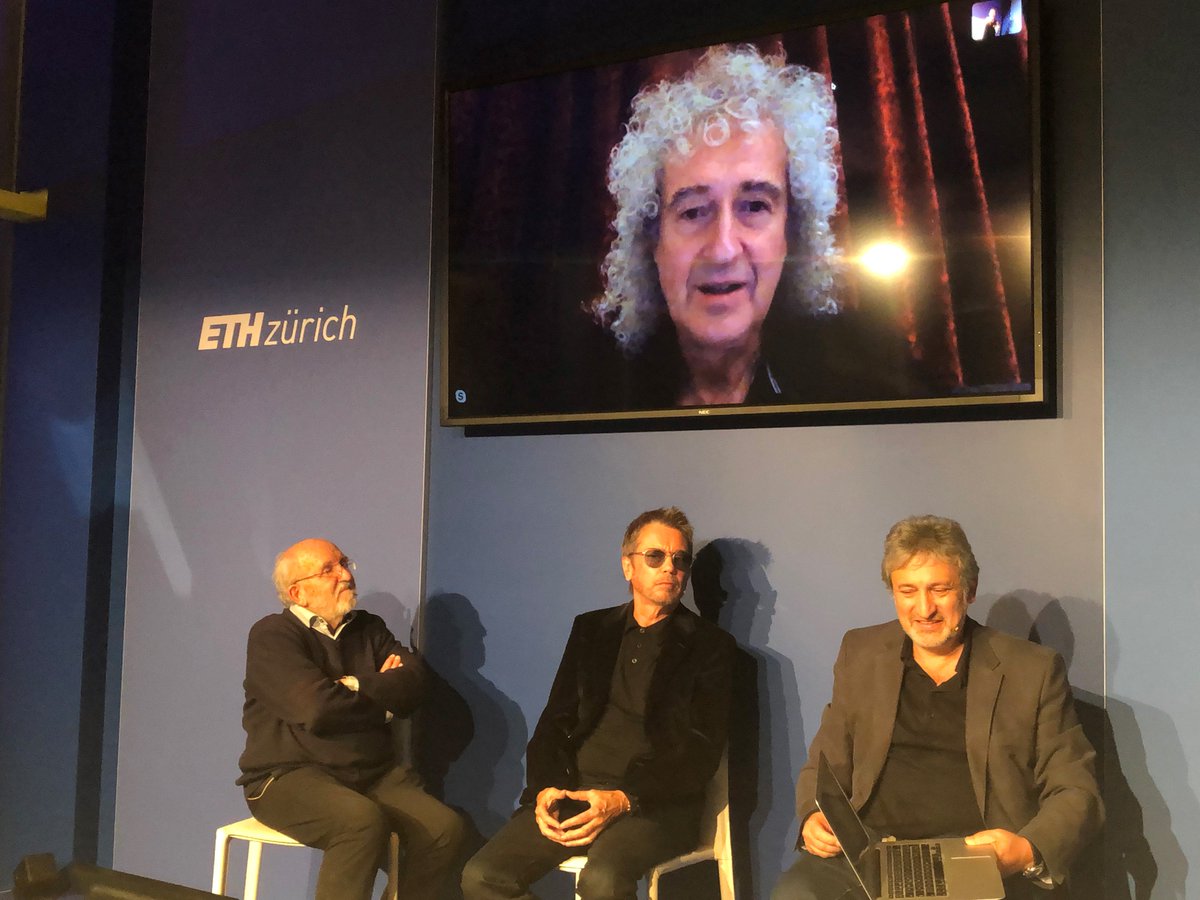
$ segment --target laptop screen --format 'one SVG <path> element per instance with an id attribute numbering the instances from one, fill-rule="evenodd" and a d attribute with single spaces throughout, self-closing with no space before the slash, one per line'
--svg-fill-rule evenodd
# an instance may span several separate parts
<path id="1" fill-rule="evenodd" d="M 878 857 L 872 858 L 874 842 L 866 830 L 822 753 L 818 760 L 816 787 L 816 801 L 820 810 L 825 816 L 870 899 L 875 900 L 880 896 Z"/>

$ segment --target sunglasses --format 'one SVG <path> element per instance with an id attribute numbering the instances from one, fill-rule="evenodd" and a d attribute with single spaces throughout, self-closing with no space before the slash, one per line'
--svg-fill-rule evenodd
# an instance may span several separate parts
<path id="1" fill-rule="evenodd" d="M 643 551 L 633 551 L 627 555 L 641 555 L 649 568 L 656 569 L 661 567 L 669 555 L 674 568 L 681 571 L 689 571 L 692 561 L 692 555 L 686 551 L 677 551 L 671 554 L 661 549 L 651 549 Z"/>

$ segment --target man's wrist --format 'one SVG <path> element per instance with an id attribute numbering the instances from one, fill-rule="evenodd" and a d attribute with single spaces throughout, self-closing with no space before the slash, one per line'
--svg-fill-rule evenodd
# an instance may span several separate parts
<path id="1" fill-rule="evenodd" d="M 1029 842 L 1032 855 L 1032 862 L 1023 869 L 1022 873 L 1023 877 L 1041 886 L 1053 886 L 1053 882 L 1042 857 L 1036 846 Z"/>

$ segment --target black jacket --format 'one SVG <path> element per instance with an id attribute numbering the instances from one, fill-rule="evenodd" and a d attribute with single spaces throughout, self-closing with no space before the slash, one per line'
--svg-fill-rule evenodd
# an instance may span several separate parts
<path id="1" fill-rule="evenodd" d="M 717 767 L 727 742 L 731 673 L 735 642 L 727 633 L 681 606 L 670 616 L 647 698 L 645 724 L 651 751 L 632 760 L 620 784 L 645 810 L 659 804 L 699 800 Z M 578 788 L 576 754 L 583 740 L 595 729 L 607 703 L 628 609 L 627 604 L 582 614 L 576 617 L 545 708 L 527 748 L 527 785 L 520 802 L 531 805 L 545 787 Z"/>

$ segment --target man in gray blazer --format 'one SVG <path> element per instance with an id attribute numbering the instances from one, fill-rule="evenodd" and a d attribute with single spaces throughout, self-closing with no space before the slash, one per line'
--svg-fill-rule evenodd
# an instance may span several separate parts
<path id="1" fill-rule="evenodd" d="M 894 524 L 885 540 L 881 576 L 893 596 L 898 620 L 846 633 L 835 665 L 833 694 L 797 782 L 800 858 L 783 876 L 773 892 L 774 900 L 830 900 L 861 895 L 828 822 L 815 803 L 816 763 L 823 752 L 868 829 L 905 840 L 963 834 L 970 844 L 992 844 L 1009 898 L 1040 895 L 1061 885 L 1075 856 L 1102 824 L 1103 808 L 1094 772 L 1095 755 L 1076 718 L 1062 658 L 1053 651 L 978 624 L 965 615 L 976 594 L 979 568 L 961 525 L 949 519 L 921 515 Z"/>

